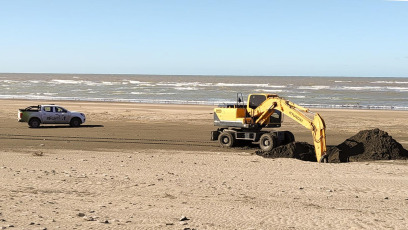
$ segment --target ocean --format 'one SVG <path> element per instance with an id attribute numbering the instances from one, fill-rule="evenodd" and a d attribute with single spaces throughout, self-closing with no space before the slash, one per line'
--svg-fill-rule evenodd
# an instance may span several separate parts
<path id="1" fill-rule="evenodd" d="M 408 78 L 340 77 L 310 77 L 284 76 L 280 77 L 270 76 L 173 76 L 151 75 L 72 74 L 14 74 L 2 73 L 0 77 L 0 99 L 64 100 L 95 101 L 120 102 L 149 103 L 221 105 L 236 102 L 237 93 L 241 93 L 245 96 L 252 93 L 267 93 L 276 94 L 300 105 L 310 108 L 329 108 L 403 110 L 408 110 Z"/>

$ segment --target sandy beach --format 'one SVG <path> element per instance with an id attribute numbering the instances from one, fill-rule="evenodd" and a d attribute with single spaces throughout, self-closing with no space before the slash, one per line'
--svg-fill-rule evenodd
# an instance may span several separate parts
<path id="1" fill-rule="evenodd" d="M 189 105 L 48 101 L 0 100 L 0 174 L 0 227 L 6 229 L 248 229 L 408 229 L 408 161 L 377 161 L 334 164 L 322 164 L 291 159 L 268 159 L 255 155 L 255 148 L 242 148 L 224 149 L 219 147 L 217 142 L 210 141 L 210 131 L 214 130 L 213 121 L 213 106 Z M 408 149 L 408 111 L 362 110 L 340 110 L 316 109 L 325 120 L 327 128 L 327 145 L 337 145 L 360 130 L 378 128 L 385 131 Z M 31 105 L 55 103 L 68 109 L 83 112 L 87 117 L 87 122 L 79 128 L 71 128 L 67 126 L 43 126 L 37 129 L 28 128 L 28 124 L 17 122 L 17 110 Z M 297 141 L 312 142 L 311 132 L 287 117 L 281 129 L 293 132 Z"/>

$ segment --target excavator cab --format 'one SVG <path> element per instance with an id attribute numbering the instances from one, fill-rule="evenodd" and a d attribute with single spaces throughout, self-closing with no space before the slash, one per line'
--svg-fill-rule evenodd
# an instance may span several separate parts
<path id="1" fill-rule="evenodd" d="M 261 105 L 266 99 L 267 98 L 265 94 L 251 94 L 248 98 L 248 108 L 255 109 Z"/>
<path id="2" fill-rule="evenodd" d="M 274 94 L 269 95 L 267 94 L 250 94 L 248 98 L 248 106 L 247 111 L 252 111 L 259 107 L 269 96 L 272 97 L 278 96 Z M 281 111 L 277 110 L 274 110 L 274 111 L 270 117 L 269 122 L 270 123 L 267 123 L 265 127 L 272 128 L 276 128 L 281 127 L 281 125 L 283 117 Z"/>

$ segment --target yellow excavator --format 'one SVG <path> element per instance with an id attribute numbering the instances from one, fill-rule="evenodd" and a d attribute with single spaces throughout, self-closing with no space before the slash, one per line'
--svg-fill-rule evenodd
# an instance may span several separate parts
<path id="1" fill-rule="evenodd" d="M 284 114 L 302 125 L 312 131 L 313 139 L 317 161 L 322 162 L 327 162 L 326 147 L 325 123 L 322 117 L 317 113 L 313 113 L 309 110 L 282 98 L 275 94 L 249 94 L 246 105 L 243 99 L 243 96 L 240 92 L 237 96 L 237 100 L 236 104 L 224 105 L 214 109 L 214 126 L 221 126 L 217 130 L 211 132 L 211 140 L 214 141 L 218 140 L 222 147 L 233 147 L 234 145 L 247 143 L 258 144 L 263 151 L 269 151 L 278 146 L 290 143 L 295 141 L 294 135 L 289 131 L 269 131 L 262 129 L 270 127 L 274 128 L 281 127 L 282 119 Z M 309 118 L 311 114 L 314 118 Z"/>

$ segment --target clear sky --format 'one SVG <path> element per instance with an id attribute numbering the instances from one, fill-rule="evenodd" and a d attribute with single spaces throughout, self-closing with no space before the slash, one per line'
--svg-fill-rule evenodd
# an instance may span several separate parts
<path id="1" fill-rule="evenodd" d="M 325 76 L 408 77 L 408 1 L 363 0 L 160 0 L 130 1 L 122 0 L 68 0 L 0 0 L 0 72 L 35 73 L 85 73 L 199 75 L 234 75 Z"/>

